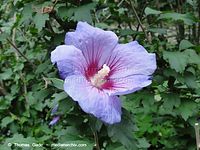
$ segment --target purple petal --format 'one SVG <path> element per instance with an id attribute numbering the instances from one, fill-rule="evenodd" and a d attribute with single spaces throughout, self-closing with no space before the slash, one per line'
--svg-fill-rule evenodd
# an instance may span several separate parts
<path id="1" fill-rule="evenodd" d="M 86 66 L 85 58 L 83 56 L 82 52 L 78 49 L 75 47 L 71 45 L 71 46 L 66 45 L 57 46 L 55 50 L 51 52 L 51 59 L 52 63 L 56 63 L 60 74 L 63 79 L 64 79 L 69 75 L 79 73 L 84 73 L 84 69 Z"/>
<path id="2" fill-rule="evenodd" d="M 120 99 L 116 96 L 110 96 L 106 93 L 105 92 L 94 87 L 86 80 L 84 76 L 78 75 L 74 75 L 66 77 L 64 85 L 64 89 L 73 100 L 78 101 L 79 104 L 82 109 L 87 113 L 93 114 L 95 116 L 105 122 L 109 124 L 111 124 L 116 123 L 121 121 L 121 104 Z"/>
<path id="3" fill-rule="evenodd" d="M 84 55 L 88 65 L 96 63 L 98 67 L 101 67 L 105 61 L 109 56 L 117 44 L 118 42 L 118 37 L 113 32 L 109 31 L 105 31 L 101 29 L 97 28 L 91 26 L 85 22 L 79 22 L 77 25 L 76 31 L 74 32 L 68 32 L 66 35 L 65 40 L 65 44 L 68 45 L 73 45 L 82 51 Z"/>
<path id="4" fill-rule="evenodd" d="M 61 116 L 57 116 L 53 118 L 53 120 L 48 124 L 50 125 L 54 125 L 59 121 L 60 117 Z"/>
<path id="5" fill-rule="evenodd" d="M 112 88 L 110 89 L 104 89 L 104 91 L 108 93 L 110 95 L 122 95 L 131 93 L 139 90 L 151 84 L 152 81 L 151 80 L 149 76 L 143 75 L 132 75 L 134 76 L 129 76 L 121 78 L 115 79 L 111 79 L 112 84 Z"/>
<path id="6" fill-rule="evenodd" d="M 126 77 L 132 75 L 150 75 L 155 71 L 156 67 L 156 59 L 155 54 L 151 53 L 149 53 L 145 50 L 143 46 L 139 45 L 138 42 L 134 41 L 127 44 L 118 44 L 118 45 L 113 52 L 110 57 L 105 63 L 111 68 L 110 78 L 117 78 Z"/>
<path id="7" fill-rule="evenodd" d="M 52 110 L 51 113 L 51 115 L 53 115 L 57 112 L 58 108 L 58 104 L 56 104 Z"/>

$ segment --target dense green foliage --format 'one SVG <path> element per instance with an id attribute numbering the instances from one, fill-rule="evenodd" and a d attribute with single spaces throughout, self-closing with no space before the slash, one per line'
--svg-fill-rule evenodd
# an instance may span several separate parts
<path id="1" fill-rule="evenodd" d="M 7 143 L 40 143 L 45 145 L 37 149 L 58 149 L 55 147 L 51 147 L 51 143 L 83 143 L 88 145 L 85 147 L 74 147 L 74 149 L 98 149 L 95 143 L 103 149 L 110 150 L 122 150 L 126 149 L 130 150 L 141 149 L 177 149 L 175 150 L 195 149 L 195 142 L 194 123 L 198 120 L 200 104 L 200 20 L 200 1 L 196 0 L 95 0 L 56 0 L 52 1 L 44 0 L 0 0 L 0 69 L 0 144 L 1 142 L 0 150 L 21 149 L 14 145 L 10 148 Z M 63 81 L 59 79 L 57 69 L 50 63 L 50 53 L 57 46 L 63 43 L 66 32 L 75 29 L 77 21 L 86 21 L 93 25 L 106 30 L 113 30 L 119 37 L 122 44 L 136 39 L 141 44 L 150 52 L 156 53 L 158 67 L 154 75 L 152 84 L 146 88 L 133 94 L 122 96 L 123 104 L 123 121 L 119 124 L 109 126 L 83 112 L 77 104 L 63 92 L 62 88 Z M 55 126 L 51 127 L 47 124 L 52 120 L 51 110 L 58 102 L 59 106 L 57 114 L 61 116 L 60 120 Z"/>

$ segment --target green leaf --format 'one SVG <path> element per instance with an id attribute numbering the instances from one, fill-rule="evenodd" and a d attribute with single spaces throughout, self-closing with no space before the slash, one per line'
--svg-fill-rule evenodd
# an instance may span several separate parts
<path id="1" fill-rule="evenodd" d="M 200 56 L 196 53 L 197 52 L 191 49 L 188 49 L 184 51 L 184 54 L 188 56 L 188 63 L 200 65 Z"/>
<path id="2" fill-rule="evenodd" d="M 34 98 L 33 93 L 34 92 L 28 92 L 26 96 L 27 98 L 27 103 L 30 107 L 31 106 L 37 103 L 37 100 Z"/>
<path id="3" fill-rule="evenodd" d="M 69 10 L 66 6 L 62 6 L 58 8 L 58 15 L 63 19 L 67 18 L 71 18 L 72 17 L 74 12 L 75 12 L 75 8 L 69 8 Z"/>
<path id="4" fill-rule="evenodd" d="M 7 33 L 0 33 L 0 41 L 3 41 L 1 42 L 6 41 L 9 36 L 9 34 Z"/>
<path id="5" fill-rule="evenodd" d="M 7 69 L 2 73 L 0 73 L 0 80 L 6 80 L 10 78 L 11 77 L 13 73 L 11 69 L 9 69 L 11 68 Z"/>
<path id="6" fill-rule="evenodd" d="M 171 93 L 167 94 L 162 95 L 164 101 L 163 106 L 165 109 L 166 110 L 170 112 L 172 112 L 173 108 L 175 107 L 179 107 L 180 105 L 180 100 L 179 95 Z"/>
<path id="7" fill-rule="evenodd" d="M 8 117 L 3 118 L 1 122 L 1 127 L 8 127 L 6 126 L 14 120 L 12 118 L 8 116 Z"/>
<path id="8" fill-rule="evenodd" d="M 54 97 L 54 101 L 58 102 L 59 101 L 64 99 L 68 97 L 67 93 L 65 92 L 59 92 L 61 93 L 56 93 L 51 96 Z"/>
<path id="9" fill-rule="evenodd" d="M 188 72 L 187 71 L 184 75 L 184 79 L 186 84 L 189 88 L 196 89 L 198 88 L 196 80 L 196 78 L 192 73 Z"/>
<path id="10" fill-rule="evenodd" d="M 195 64 L 199 65 L 200 63 L 200 56 L 198 55 L 197 54 L 194 50 L 189 49 L 187 50 L 186 50 L 182 52 L 172 52 L 164 51 L 163 54 L 164 59 L 168 61 L 170 65 L 171 68 L 176 70 L 176 72 L 178 72 L 182 73 L 185 69 L 185 67 L 189 64 Z"/>
<path id="11" fill-rule="evenodd" d="M 54 78 L 45 78 L 50 81 L 51 81 L 52 85 L 57 88 L 61 90 L 64 90 L 64 86 L 63 88 L 64 84 L 64 81 L 60 79 Z"/>
<path id="12" fill-rule="evenodd" d="M 66 114 L 72 111 L 75 105 L 75 102 L 73 100 L 69 99 L 63 99 L 65 100 L 60 100 L 59 102 L 58 113 L 61 114 Z"/>
<path id="13" fill-rule="evenodd" d="M 32 19 L 33 8 L 33 4 L 31 3 L 27 4 L 26 4 L 23 9 L 22 13 L 22 17 L 20 21 L 20 23 L 24 22 L 30 19 Z"/>
<path id="14" fill-rule="evenodd" d="M 146 142 L 148 141 L 144 138 L 140 138 L 139 140 L 138 138 L 138 143 L 139 143 L 138 147 L 141 148 L 149 148 L 150 146 L 149 142 Z"/>
<path id="15" fill-rule="evenodd" d="M 111 138 L 114 142 L 118 141 L 122 143 L 127 149 L 130 149 L 137 150 L 136 142 L 134 138 L 133 133 L 135 129 L 135 125 L 134 125 L 133 121 L 128 114 L 127 112 L 127 114 L 123 113 L 122 121 L 119 123 L 112 125 L 108 126 L 107 131 L 110 138 L 111 136 Z"/>
<path id="16" fill-rule="evenodd" d="M 73 19 L 76 21 L 85 21 L 89 23 L 92 23 L 91 9 L 92 10 L 96 7 L 96 3 L 90 3 L 88 4 L 87 4 L 80 6 L 76 8 L 72 8 L 67 11 L 69 11 L 73 12 L 74 16 Z M 72 14 L 70 13 L 68 12 L 68 14 Z"/>
<path id="17" fill-rule="evenodd" d="M 178 111 L 184 120 L 187 121 L 188 118 L 192 116 L 196 111 L 197 113 L 197 104 L 194 102 L 190 100 L 186 101 L 181 102 L 181 104 L 178 109 Z"/>
<path id="18" fill-rule="evenodd" d="M 33 95 L 36 100 L 42 101 L 52 92 L 50 90 L 46 89 L 42 89 L 39 91 L 34 92 L 34 94 Z"/>
<path id="19" fill-rule="evenodd" d="M 45 28 L 45 23 L 48 19 L 49 21 L 49 15 L 48 14 L 36 13 L 36 14 L 33 19 L 37 29 L 39 30 L 37 31 L 41 31 L 44 26 Z"/>
<path id="20" fill-rule="evenodd" d="M 169 12 L 165 13 L 162 13 L 158 19 L 170 19 L 174 21 L 183 21 L 185 24 L 190 25 L 194 24 L 196 21 L 194 17 L 193 15 L 192 17 L 192 15 L 188 13 L 189 14 L 182 14 L 174 12 Z"/>
<path id="21" fill-rule="evenodd" d="M 156 33 L 163 34 L 167 34 L 167 29 L 161 28 L 149 28 L 148 30 L 151 32 Z"/>
<path id="22" fill-rule="evenodd" d="M 110 26 L 108 24 L 101 22 L 97 23 L 95 23 L 95 26 L 102 29 L 108 29 Z"/>
<path id="23" fill-rule="evenodd" d="M 188 59 L 187 55 L 183 54 L 185 53 L 179 52 L 172 52 L 164 51 L 163 54 L 164 59 L 168 61 L 170 65 L 171 68 L 176 70 L 178 72 L 182 73 L 185 69 L 186 65 L 187 67 L 188 60 L 186 59 Z"/>
<path id="24" fill-rule="evenodd" d="M 46 62 L 39 64 L 41 65 L 38 65 L 36 70 L 35 73 L 37 74 L 44 73 L 48 72 L 50 67 L 52 67 L 52 66 L 49 60 L 48 61 L 44 61 Z"/>
<path id="25" fill-rule="evenodd" d="M 189 48 L 194 46 L 190 41 L 186 40 L 182 40 L 179 45 L 179 50 L 181 50 Z"/>
<path id="26" fill-rule="evenodd" d="M 44 105 L 43 100 L 50 94 L 50 90 L 46 89 L 41 89 L 43 90 L 32 92 L 28 92 L 26 96 L 27 98 L 27 102 L 28 106 L 29 106 L 34 109 L 38 111 L 42 111 L 45 106 L 45 103 Z"/>
<path id="27" fill-rule="evenodd" d="M 111 144 L 107 146 L 106 145 L 106 150 L 125 150 L 125 147 L 119 143 L 116 142 Z"/>
<path id="28" fill-rule="evenodd" d="M 13 71 L 15 72 L 20 71 L 24 68 L 24 64 L 22 63 L 18 63 L 14 68 L 13 66 L 14 70 Z"/>
<path id="29" fill-rule="evenodd" d="M 142 92 L 141 94 L 142 102 L 144 109 L 144 113 L 147 113 L 155 108 L 155 105 L 153 105 L 155 101 L 154 96 L 153 94 L 146 92 Z"/>
<path id="30" fill-rule="evenodd" d="M 162 13 L 161 11 L 156 10 L 149 7 L 146 7 L 145 10 L 145 14 L 148 15 L 158 15 Z"/>
<path id="31" fill-rule="evenodd" d="M 59 130 L 54 134 L 58 134 L 59 138 L 59 139 L 58 143 L 62 143 L 69 144 L 73 143 L 76 144 L 84 144 L 80 147 L 70 147 L 70 150 L 72 149 L 73 150 L 80 150 L 78 149 L 83 150 L 81 149 L 88 150 L 92 150 L 94 145 L 94 143 L 86 138 L 87 137 L 82 137 L 78 135 L 80 135 L 79 131 L 75 128 L 71 126 L 70 126 L 68 127 L 66 128 L 68 129 L 64 129 L 60 131 Z"/>
<path id="32" fill-rule="evenodd" d="M 136 108 L 139 107 L 141 99 L 141 95 L 137 93 L 133 94 L 132 96 L 132 94 L 128 96 L 120 96 L 121 101 L 122 99 L 123 108 L 124 108 L 129 111 L 132 112 L 136 111 Z"/>
<path id="33" fill-rule="evenodd" d="M 78 7 L 74 15 L 74 19 L 78 21 L 87 21 L 88 23 L 92 23 L 92 21 L 91 10 L 95 8 L 96 4 L 97 3 L 92 3 L 88 4 Z"/>

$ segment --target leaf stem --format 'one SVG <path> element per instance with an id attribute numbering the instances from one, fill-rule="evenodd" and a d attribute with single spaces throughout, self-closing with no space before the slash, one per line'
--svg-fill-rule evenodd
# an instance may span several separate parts
<path id="1" fill-rule="evenodd" d="M 149 43 L 151 43 L 151 40 L 150 40 L 148 35 L 145 29 L 142 24 L 141 19 L 140 19 L 134 6 L 134 2 L 133 4 L 132 0 L 129 0 L 129 2 L 133 11 L 133 13 L 134 13 L 139 24 L 141 28 L 145 35 L 145 36 Z"/>
<path id="2" fill-rule="evenodd" d="M 90 120 L 89 119 L 90 124 L 89 125 L 94 137 L 95 145 L 94 145 L 96 150 L 100 150 L 99 141 L 97 132 L 95 128 L 94 123 L 92 120 L 92 116 Z"/>
<path id="3" fill-rule="evenodd" d="M 199 150 L 200 143 L 199 130 L 199 123 L 195 123 L 195 130 L 196 140 L 197 150 Z"/>
<path id="4" fill-rule="evenodd" d="M 6 39 L 8 42 L 18 53 L 19 54 L 27 61 L 33 66 L 35 67 L 35 65 L 22 53 L 16 46 L 9 38 Z M 3 32 L 0 28 L 0 33 L 4 33 Z"/>
<path id="5" fill-rule="evenodd" d="M 100 150 L 99 141 L 98 139 L 98 135 L 96 131 L 93 131 L 95 142 L 95 144 L 96 150 Z"/>
<path id="6" fill-rule="evenodd" d="M 4 95 L 4 97 L 7 93 L 7 92 L 4 86 L 3 81 L 0 81 L 0 95 Z"/>

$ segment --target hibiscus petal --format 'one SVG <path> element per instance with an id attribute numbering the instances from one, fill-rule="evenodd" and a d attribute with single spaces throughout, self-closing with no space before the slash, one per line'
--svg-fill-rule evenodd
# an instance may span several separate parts
<path id="1" fill-rule="evenodd" d="M 51 115 L 53 115 L 57 112 L 58 108 L 59 105 L 57 103 L 53 108 L 51 112 Z"/>
<path id="2" fill-rule="evenodd" d="M 73 100 L 78 101 L 79 104 L 82 109 L 87 113 L 93 114 L 95 116 L 105 122 L 109 124 L 111 124 L 116 123 L 121 121 L 121 106 L 120 99 L 116 96 L 110 96 L 106 93 L 105 92 L 94 87 L 88 82 L 84 76 L 80 75 L 72 75 L 65 78 L 64 89 L 67 93 Z"/>
<path id="3" fill-rule="evenodd" d="M 150 75 L 155 71 L 156 67 L 156 59 L 155 54 L 151 53 L 149 53 L 145 50 L 143 46 L 139 45 L 138 42 L 134 41 L 127 44 L 118 44 L 118 45 L 115 49 L 111 55 L 106 61 L 105 63 L 109 66 L 111 70 L 110 74 L 110 78 L 119 78 L 128 76 L 133 75 Z"/>
<path id="4" fill-rule="evenodd" d="M 96 64 L 98 68 L 96 69 L 100 69 L 107 58 L 111 53 L 117 44 L 118 42 L 118 38 L 115 33 L 114 33 L 110 31 L 105 31 L 101 29 L 97 28 L 91 26 L 85 22 L 79 22 L 77 25 L 76 31 L 74 32 L 68 32 L 66 35 L 65 40 L 65 44 L 68 45 L 73 45 L 82 51 L 88 64 L 88 65 L 95 64 Z"/>
<path id="5" fill-rule="evenodd" d="M 61 116 L 57 116 L 53 118 L 53 120 L 48 124 L 50 125 L 54 125 L 59 121 L 60 117 Z"/>
<path id="6" fill-rule="evenodd" d="M 121 78 L 116 79 L 112 79 L 108 82 L 111 82 L 112 84 L 111 88 L 106 89 L 105 87 L 104 90 L 104 91 L 110 95 L 122 95 L 131 93 L 139 90 L 151 84 L 151 82 L 152 82 L 150 77 L 145 75 L 131 75 L 133 76 L 129 76 Z"/>
<path id="7" fill-rule="evenodd" d="M 61 78 L 65 79 L 68 75 L 80 73 L 84 73 L 84 68 L 86 68 L 86 64 L 85 59 L 81 51 L 75 47 L 71 45 L 72 46 L 66 45 L 57 46 L 55 50 L 51 52 L 51 60 L 54 65 L 56 62 Z"/>

